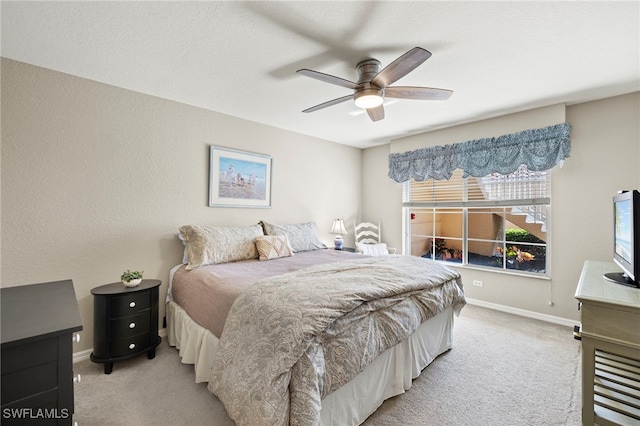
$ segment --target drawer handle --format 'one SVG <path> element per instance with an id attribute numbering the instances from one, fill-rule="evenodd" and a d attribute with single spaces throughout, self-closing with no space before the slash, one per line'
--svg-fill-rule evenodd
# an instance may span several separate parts
<path id="1" fill-rule="evenodd" d="M 133 301 L 131 302 L 130 302 L 129 306 L 130 308 L 134 308 L 136 305 L 137 304 Z"/>
<path id="2" fill-rule="evenodd" d="M 129 325 L 130 330 L 131 329 L 135 328 L 136 325 L 135 322 L 131 322 Z"/>
<path id="3" fill-rule="evenodd" d="M 136 345 L 133 343 L 132 343 L 128 345 L 129 349 L 134 349 Z"/>
<path id="4" fill-rule="evenodd" d="M 80 335 L 79 333 L 75 333 L 73 336 L 73 340 L 71 341 L 78 343 L 80 342 Z"/>
<path id="5" fill-rule="evenodd" d="M 75 383 L 80 383 L 81 381 L 81 376 L 80 374 L 76 374 L 78 375 L 74 376 L 73 381 Z"/>

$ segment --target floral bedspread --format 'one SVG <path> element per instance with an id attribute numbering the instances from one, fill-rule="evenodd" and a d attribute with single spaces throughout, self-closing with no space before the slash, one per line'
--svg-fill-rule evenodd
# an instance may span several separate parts
<path id="1" fill-rule="evenodd" d="M 227 318 L 214 362 L 209 388 L 224 404 L 230 416 L 239 426 L 314 425 L 318 424 L 322 398 L 352 379 L 380 354 L 411 335 L 422 322 L 453 305 L 457 314 L 465 302 L 460 276 L 454 269 L 423 258 L 408 256 L 382 256 L 313 266 L 302 270 L 265 279 L 247 288 L 235 301 Z"/>

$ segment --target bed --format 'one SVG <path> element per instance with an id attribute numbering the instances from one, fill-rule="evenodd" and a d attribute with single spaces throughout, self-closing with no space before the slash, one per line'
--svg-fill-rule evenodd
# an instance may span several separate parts
<path id="1" fill-rule="evenodd" d="M 261 224 L 252 227 L 220 228 L 187 226 L 179 229 L 186 248 L 183 263 L 172 269 L 167 298 L 167 336 L 169 344 L 178 348 L 183 363 L 194 364 L 196 382 L 208 382 L 208 388 L 221 400 L 230 416 L 239 425 L 359 425 L 387 399 L 409 389 L 414 378 L 439 355 L 452 347 L 453 318 L 465 303 L 460 276 L 455 270 L 430 260 L 409 256 L 388 256 L 372 257 L 325 248 L 317 237 L 313 222 L 304 224 L 282 225 Z"/>

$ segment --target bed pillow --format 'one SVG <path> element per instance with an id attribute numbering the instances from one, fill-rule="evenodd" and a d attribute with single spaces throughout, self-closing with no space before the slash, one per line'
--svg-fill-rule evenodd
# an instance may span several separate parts
<path id="1" fill-rule="evenodd" d="M 318 238 L 315 222 L 302 223 L 298 224 L 287 224 L 275 225 L 265 222 L 261 222 L 265 235 L 283 235 L 287 237 L 290 245 L 294 252 L 306 251 L 327 248 Z"/>
<path id="2" fill-rule="evenodd" d="M 388 255 L 389 253 L 386 243 L 370 244 L 360 243 L 356 243 L 357 251 L 365 255 L 374 256 Z"/>
<path id="3" fill-rule="evenodd" d="M 293 256 L 294 255 L 293 251 L 288 242 L 287 236 L 283 235 L 277 235 L 275 236 L 264 236 L 256 238 L 256 247 L 261 261 Z"/>
<path id="4" fill-rule="evenodd" d="M 186 269 L 191 270 L 203 265 L 224 263 L 241 260 L 254 259 L 258 257 L 255 241 L 257 237 L 264 235 L 262 227 L 258 225 L 243 227 L 215 227 L 188 225 L 178 229 L 187 245 L 188 264 Z"/>
<path id="5" fill-rule="evenodd" d="M 188 264 L 189 260 L 187 248 L 187 243 L 183 235 L 179 232 L 177 235 L 179 240 L 182 242 L 183 246 L 183 253 L 182 264 Z"/>

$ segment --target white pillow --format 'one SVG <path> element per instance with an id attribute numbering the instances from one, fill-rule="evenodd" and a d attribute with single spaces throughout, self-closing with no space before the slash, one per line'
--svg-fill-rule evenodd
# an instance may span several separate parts
<path id="1" fill-rule="evenodd" d="M 182 263 L 184 264 L 188 264 L 189 262 L 189 258 L 187 248 L 187 243 L 184 237 L 181 233 L 179 233 L 177 234 L 180 241 L 182 242 L 183 246 L 183 254 Z"/>
<path id="2" fill-rule="evenodd" d="M 178 228 L 187 244 L 188 264 L 186 269 L 191 270 L 203 265 L 224 263 L 234 261 L 259 258 L 255 242 L 256 238 L 264 235 L 262 227 L 258 225 L 243 227 L 212 227 L 192 225 L 188 225 Z"/>
<path id="3" fill-rule="evenodd" d="M 261 223 L 264 229 L 265 235 L 283 235 L 287 237 L 288 241 L 294 252 L 298 252 L 312 250 L 327 248 L 320 240 L 317 233 L 315 222 L 302 223 L 298 224 L 287 224 L 275 225 L 263 221 Z"/>
<path id="4" fill-rule="evenodd" d="M 374 256 L 388 255 L 389 252 L 385 243 L 372 244 L 356 243 L 357 251 L 365 255 Z"/>

